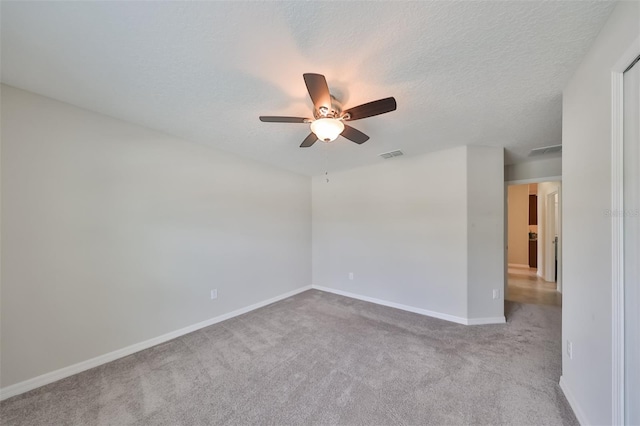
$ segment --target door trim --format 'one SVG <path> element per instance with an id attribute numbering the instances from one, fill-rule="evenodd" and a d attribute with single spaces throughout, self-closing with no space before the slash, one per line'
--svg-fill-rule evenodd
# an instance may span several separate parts
<path id="1" fill-rule="evenodd" d="M 545 202 L 545 216 L 544 231 L 545 235 L 544 260 L 544 273 L 543 279 L 548 282 L 556 282 L 556 288 L 557 286 L 557 281 L 554 276 L 555 268 L 555 234 L 559 235 L 558 241 L 560 240 L 559 225 L 556 220 L 555 215 L 556 204 L 555 201 L 555 195 L 558 194 L 558 209 L 559 211 L 560 197 L 560 189 L 559 188 L 547 194 Z M 554 230 L 551 229 L 550 222 L 554 221 Z M 558 248 L 558 254 L 560 253 L 559 246 Z M 549 202 L 553 199 L 553 203 Z"/>
<path id="2" fill-rule="evenodd" d="M 562 182 L 562 176 L 549 176 L 547 177 L 542 177 L 526 179 L 514 180 L 509 181 L 505 181 L 505 186 L 519 185 L 523 184 L 538 183 L 557 181 Z"/>
<path id="3" fill-rule="evenodd" d="M 624 212 L 623 186 L 623 74 L 629 66 L 640 54 L 640 37 L 638 37 L 625 52 L 612 69 L 611 76 L 612 109 L 611 122 L 612 141 L 611 154 L 612 185 L 611 190 L 611 209 L 610 214 L 612 226 L 612 322 L 612 425 L 624 425 L 625 397 L 625 378 L 624 367 L 625 361 L 624 322 L 625 318 L 624 305 L 624 219 L 620 212 Z"/>

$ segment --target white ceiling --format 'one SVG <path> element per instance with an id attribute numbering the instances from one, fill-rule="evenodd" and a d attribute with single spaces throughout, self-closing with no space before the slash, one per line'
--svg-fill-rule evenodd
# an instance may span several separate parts
<path id="1" fill-rule="evenodd" d="M 300 173 L 311 175 L 383 161 L 377 154 L 398 148 L 411 155 L 462 145 L 475 144 L 507 147 L 507 162 L 522 162 L 531 148 L 561 143 L 561 91 L 615 5 L 609 2 L 291 2 L 1 2 L 1 78 L 4 83 L 194 141 L 227 150 Z M 261 123 L 258 115 L 310 116 L 311 106 L 302 77 L 303 72 L 324 73 L 333 94 L 347 107 L 389 96 L 397 98 L 398 111 L 354 122 L 353 126 L 372 137 L 362 147 L 341 138 L 330 145 L 319 143 L 305 150 L 297 147 L 309 132 L 308 125 Z"/>

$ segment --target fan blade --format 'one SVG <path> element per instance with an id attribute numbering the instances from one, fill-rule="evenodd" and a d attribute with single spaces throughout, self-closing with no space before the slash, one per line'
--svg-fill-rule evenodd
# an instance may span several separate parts
<path id="1" fill-rule="evenodd" d="M 331 98 L 328 86 L 325 78 L 322 74 L 304 73 L 303 77 L 311 99 L 316 110 L 323 106 L 331 110 Z"/>
<path id="2" fill-rule="evenodd" d="M 305 139 L 300 146 L 301 147 L 309 147 L 313 145 L 318 139 L 316 135 L 314 133 L 310 133 Z"/>
<path id="3" fill-rule="evenodd" d="M 374 101 L 351 108 L 343 112 L 343 116 L 345 113 L 350 115 L 349 121 L 361 119 L 390 112 L 396 110 L 397 106 L 395 98 L 391 97 L 387 98 Z"/>
<path id="4" fill-rule="evenodd" d="M 293 123 L 305 123 L 311 121 L 310 119 L 298 117 L 275 116 L 260 116 L 259 119 L 264 122 L 270 122 Z"/>
<path id="5" fill-rule="evenodd" d="M 354 128 L 345 124 L 345 127 L 341 135 L 342 136 L 358 144 L 361 144 L 369 140 L 369 136 Z"/>

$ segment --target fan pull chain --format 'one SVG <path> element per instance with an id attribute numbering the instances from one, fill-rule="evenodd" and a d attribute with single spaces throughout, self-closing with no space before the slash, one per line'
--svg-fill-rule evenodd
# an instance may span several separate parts
<path id="1" fill-rule="evenodd" d="M 328 170 L 328 143 L 325 143 L 324 146 L 325 167 L 325 177 L 326 183 L 329 183 Z"/>

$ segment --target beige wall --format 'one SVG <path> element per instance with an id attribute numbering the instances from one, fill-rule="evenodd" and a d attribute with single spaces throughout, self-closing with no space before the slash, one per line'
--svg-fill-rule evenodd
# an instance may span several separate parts
<path id="1" fill-rule="evenodd" d="M 528 265 L 529 261 L 529 257 L 528 253 L 529 247 L 529 241 L 528 237 L 529 229 L 529 185 L 517 185 L 508 187 L 508 263 L 513 264 Z"/>

